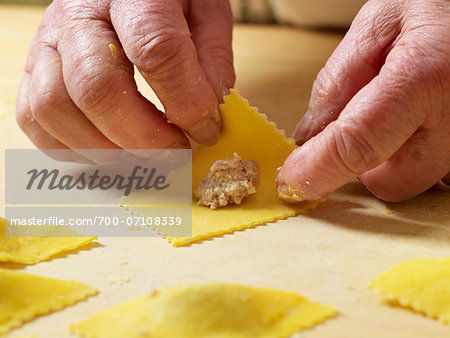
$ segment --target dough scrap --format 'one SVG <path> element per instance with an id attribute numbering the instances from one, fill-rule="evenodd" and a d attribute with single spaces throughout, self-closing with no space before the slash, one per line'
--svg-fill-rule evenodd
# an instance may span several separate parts
<path id="1" fill-rule="evenodd" d="M 415 259 L 403 262 L 393 266 L 386 272 L 382 274 L 376 279 L 370 282 L 368 287 L 377 291 L 382 294 L 390 300 L 396 302 L 402 306 L 424 314 L 432 318 L 436 318 L 445 324 L 450 324 L 450 258 L 428 258 L 424 259 Z"/>
<path id="2" fill-rule="evenodd" d="M 79 282 L 47 278 L 27 273 L 4 269 L 0 269 L 0 335 L 29 321 L 40 315 L 44 315 L 54 311 L 60 310 L 75 303 L 97 294 L 97 290 Z"/>
<path id="3" fill-rule="evenodd" d="M 96 237 L 5 237 L 6 220 L 0 216 L 0 262 L 13 262 L 23 264 L 34 264 L 48 259 L 57 254 L 77 249 L 93 241 Z"/>
<path id="4" fill-rule="evenodd" d="M 251 160 L 241 159 L 236 152 L 231 159 L 217 160 L 211 167 L 206 177 L 199 182 L 194 192 L 195 197 L 198 198 L 197 205 L 206 206 L 212 209 L 225 206 L 231 203 L 240 204 L 247 196 L 256 192 L 255 185 L 259 179 L 258 162 Z"/>
<path id="5" fill-rule="evenodd" d="M 308 328 L 335 314 L 333 306 L 311 302 L 296 293 L 292 292 L 232 284 L 218 283 L 209 283 L 180 286 L 171 286 L 155 292 L 137 297 L 102 311 L 77 324 L 71 325 L 72 331 L 89 338 L 140 337 L 152 337 L 157 338 L 168 337 L 187 338 L 210 337 L 232 337 L 236 338 L 259 337 L 286 337 L 302 329 Z"/>
<path id="6" fill-rule="evenodd" d="M 295 204 L 289 204 L 282 201 L 277 197 L 275 180 L 277 175 L 277 168 L 281 166 L 286 158 L 296 147 L 293 139 L 287 138 L 284 132 L 276 128 L 276 123 L 268 121 L 265 115 L 258 112 L 257 108 L 249 106 L 248 101 L 239 95 L 236 90 L 230 90 L 231 94 L 224 98 L 225 103 L 221 105 L 221 109 L 223 120 L 223 129 L 222 136 L 216 144 L 210 147 L 199 146 L 193 156 L 192 161 L 192 186 L 196 188 L 200 180 L 204 178 L 215 161 L 231 158 L 235 152 L 245 159 L 255 160 L 259 165 L 260 180 L 256 185 L 257 192 L 249 196 L 239 205 L 230 205 L 217 209 L 210 209 L 196 205 L 192 205 L 192 237 L 168 237 L 173 246 L 183 246 L 209 238 L 285 218 L 309 211 L 317 206 L 320 201 L 306 201 Z M 143 205 L 138 195 L 141 193 L 136 193 L 122 199 L 123 206 L 134 212 L 133 205 Z M 151 207 L 148 214 L 136 212 L 145 217 L 151 216 Z"/>

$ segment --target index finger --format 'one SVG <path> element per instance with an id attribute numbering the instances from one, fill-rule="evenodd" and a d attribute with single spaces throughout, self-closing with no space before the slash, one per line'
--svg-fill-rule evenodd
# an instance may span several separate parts
<path id="1" fill-rule="evenodd" d="M 129 59 L 137 67 L 163 104 L 167 118 L 172 122 L 184 130 L 196 141 L 203 144 L 214 144 L 218 139 L 221 127 L 221 120 L 217 97 L 206 75 L 199 62 L 199 57 L 183 12 L 183 8 L 178 0 L 154 1 L 135 0 L 131 1 L 117 0 L 112 3 L 111 20 L 120 40 Z"/>
<path id="2" fill-rule="evenodd" d="M 393 156 L 424 122 L 425 117 L 420 107 L 414 106 L 414 101 L 407 98 L 415 96 L 414 77 L 407 69 L 390 65 L 381 71 L 379 75 L 357 93 L 344 109 L 337 120 L 332 122 L 320 133 L 295 150 L 287 159 L 278 174 L 277 185 L 279 196 L 289 202 L 319 199 L 325 197 L 336 189 L 358 177 L 363 173 L 376 167 Z M 405 111 L 409 113 L 405 120 Z"/>

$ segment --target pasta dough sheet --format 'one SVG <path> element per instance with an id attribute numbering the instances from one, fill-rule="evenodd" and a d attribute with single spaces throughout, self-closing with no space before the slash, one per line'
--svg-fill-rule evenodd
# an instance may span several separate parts
<path id="1" fill-rule="evenodd" d="M 445 324 L 450 324 L 450 258 L 428 258 L 426 259 L 416 259 L 403 262 L 392 267 L 369 284 L 369 288 L 376 290 L 385 296 L 390 300 L 395 302 L 402 306 L 424 314 L 432 318 L 436 318 Z"/>
<path id="2" fill-rule="evenodd" d="M 236 152 L 242 159 L 258 161 L 259 167 L 260 179 L 256 186 L 257 192 L 249 196 L 239 205 L 230 205 L 217 209 L 212 209 L 192 204 L 192 237 L 172 237 L 167 239 L 175 246 L 182 246 L 212 237 L 242 229 L 304 213 L 316 207 L 319 201 L 305 202 L 294 204 L 285 203 L 278 198 L 276 192 L 276 184 L 277 168 L 281 166 L 286 158 L 295 148 L 294 140 L 287 138 L 284 131 L 278 130 L 274 122 L 269 122 L 264 114 L 259 113 L 256 107 L 250 107 L 247 100 L 240 96 L 236 90 L 231 90 L 231 94 L 224 98 L 225 103 L 221 107 L 223 122 L 223 133 L 217 144 L 209 147 L 199 146 L 193 156 L 192 163 L 192 188 L 196 188 L 199 181 L 205 177 L 215 160 L 231 159 Z M 133 212 L 133 205 L 140 205 L 145 204 L 144 193 L 136 193 L 122 199 L 123 205 Z M 136 212 L 142 216 L 151 216 L 151 207 L 148 213 Z"/>
<path id="3" fill-rule="evenodd" d="M 34 264 L 48 259 L 60 253 L 75 250 L 93 241 L 96 237 L 5 237 L 5 230 L 6 222 L 4 218 L 0 217 L 0 262 L 12 262 L 24 264 Z"/>
<path id="4" fill-rule="evenodd" d="M 96 294 L 96 290 L 82 283 L 73 281 L 67 281 L 42 277 L 22 272 L 18 272 L 0 268 L 0 335 L 3 334 L 27 321 L 31 320 L 35 317 L 59 310 Z"/>
<path id="5" fill-rule="evenodd" d="M 217 284 L 211 283 L 167 287 L 159 291 L 140 296 L 100 312 L 77 324 L 71 326 L 72 331 L 89 338 L 140 337 L 170 337 L 187 338 L 210 337 L 232 337 L 236 338 L 259 337 L 286 337 L 302 329 L 308 328 L 335 314 L 333 306 L 311 302 L 297 294 L 292 292 L 231 284 Z"/>

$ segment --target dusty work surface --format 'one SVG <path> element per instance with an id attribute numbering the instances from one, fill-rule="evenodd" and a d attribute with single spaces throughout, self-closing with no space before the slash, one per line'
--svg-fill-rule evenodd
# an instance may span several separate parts
<path id="1" fill-rule="evenodd" d="M 227 281 L 296 291 L 314 301 L 333 304 L 339 312 L 337 317 L 302 333 L 303 337 L 449 337 L 450 327 L 407 310 L 388 307 L 372 292 L 365 289 L 367 282 L 395 263 L 411 258 L 450 256 L 450 192 L 434 191 L 402 204 L 387 204 L 373 198 L 360 183 L 354 182 L 338 191 L 311 213 L 185 247 L 173 248 L 162 238 L 99 238 L 98 243 L 85 250 L 25 268 L 18 266 L 13 267 L 45 276 L 82 281 L 100 290 L 99 295 L 62 311 L 38 319 L 14 331 L 12 335 L 35 334 L 39 337 L 69 337 L 67 326 L 89 315 L 126 299 L 165 285 L 209 281 Z M 235 32 L 235 55 L 238 78 L 236 86 L 249 101 L 290 133 L 306 107 L 313 78 L 342 37 L 338 34 L 305 32 L 288 28 L 272 27 L 237 26 Z M 0 148 L 27 148 L 32 146 L 15 125 L 14 114 L 15 96 L 21 77 L 29 42 L 44 11 L 38 8 L 0 6 Z M 4 215 L 4 160 L 1 156 L 1 210 L 0 215 Z M 125 281 L 128 277 L 130 281 L 122 285 L 113 281 Z"/>

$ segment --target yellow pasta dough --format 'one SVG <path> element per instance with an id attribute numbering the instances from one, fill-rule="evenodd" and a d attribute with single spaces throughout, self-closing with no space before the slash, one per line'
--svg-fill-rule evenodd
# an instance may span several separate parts
<path id="1" fill-rule="evenodd" d="M 168 240 L 175 246 L 182 246 L 211 237 L 251 227 L 268 222 L 286 218 L 313 209 L 320 202 L 316 201 L 288 204 L 277 198 L 276 185 L 277 168 L 281 166 L 286 158 L 295 148 L 295 144 L 293 140 L 286 137 L 285 133 L 277 129 L 275 123 L 267 121 L 266 116 L 258 112 L 257 108 L 249 106 L 248 101 L 239 95 L 236 90 L 231 90 L 231 94 L 224 98 L 225 102 L 221 107 L 223 119 L 223 130 L 222 135 L 218 143 L 211 147 L 199 146 L 193 156 L 192 163 L 192 186 L 194 190 L 199 181 L 205 177 L 215 160 L 231 159 L 236 152 L 242 159 L 258 161 L 259 167 L 260 179 L 256 186 L 257 192 L 249 196 L 239 205 L 230 205 L 217 209 L 211 209 L 196 205 L 192 205 L 192 237 L 173 237 Z M 124 206 L 133 211 L 133 205 L 142 205 L 139 192 L 123 199 Z"/>
<path id="2" fill-rule="evenodd" d="M 14 328 L 19 326 L 23 323 L 41 315 L 56 311 L 85 299 L 88 297 L 97 294 L 96 290 L 82 283 L 73 281 L 67 281 L 42 277 L 22 272 L 18 272 L 0 268 L 0 334 L 5 333 Z"/>
<path id="3" fill-rule="evenodd" d="M 429 258 L 427 259 L 416 259 L 403 262 L 392 267 L 369 284 L 369 288 L 376 290 L 385 296 L 390 300 L 396 301 L 399 305 L 425 314 L 430 317 L 439 319 L 443 323 L 450 324 L 450 258 Z"/>
<path id="4" fill-rule="evenodd" d="M 232 337 L 236 338 L 259 337 L 286 337 L 302 329 L 310 327 L 326 318 L 331 317 L 335 312 L 332 306 L 311 302 L 297 294 L 292 292 L 231 284 L 219 284 L 211 283 L 167 287 L 158 292 L 140 296 L 100 312 L 77 324 L 70 326 L 73 331 L 83 336 L 91 338 L 138 337 L 152 337 L 157 338 L 168 337 L 187 338 L 210 337 Z"/>
<path id="5" fill-rule="evenodd" d="M 0 216 L 0 262 L 12 262 L 24 264 L 34 264 L 46 260 L 59 253 L 74 250 L 87 244 L 93 241 L 96 237 L 5 237 L 5 219 Z"/>

